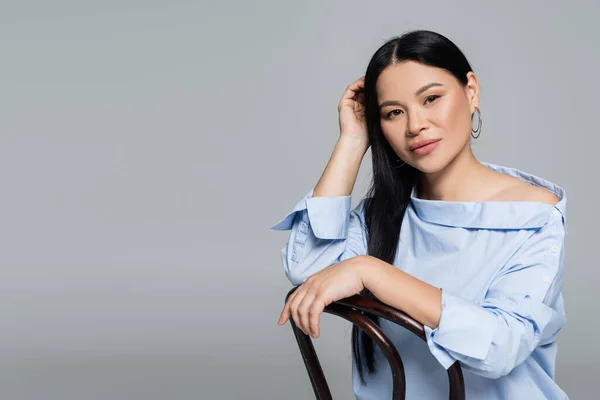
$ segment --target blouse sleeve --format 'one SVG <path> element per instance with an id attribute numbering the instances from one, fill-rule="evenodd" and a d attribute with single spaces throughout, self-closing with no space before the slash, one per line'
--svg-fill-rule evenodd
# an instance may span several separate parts
<path id="1" fill-rule="evenodd" d="M 313 197 L 313 189 L 298 202 L 298 204 L 281 221 L 270 228 L 276 230 L 291 230 L 288 241 L 281 250 L 281 258 L 287 278 L 295 285 L 302 284 L 312 275 L 328 266 L 354 256 L 366 254 L 367 247 L 364 231 L 364 219 L 363 215 L 364 199 L 355 209 L 351 210 L 351 196 L 327 197 Z"/>
<path id="2" fill-rule="evenodd" d="M 537 346 L 552 343 L 566 322 L 562 304 L 561 290 L 563 278 L 563 244 L 565 231 L 561 216 L 552 214 L 547 223 L 532 234 L 499 272 L 491 283 L 484 299 L 478 302 L 473 302 L 442 288 L 442 311 L 439 326 L 435 330 L 425 326 L 427 342 L 431 352 L 447 370 L 456 360 L 460 362 L 462 367 L 476 374 L 490 378 L 496 378 L 506 375 L 529 356 Z"/>

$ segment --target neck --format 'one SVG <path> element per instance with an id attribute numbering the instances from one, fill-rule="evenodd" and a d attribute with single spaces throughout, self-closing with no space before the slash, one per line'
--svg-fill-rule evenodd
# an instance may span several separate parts
<path id="1" fill-rule="evenodd" d="M 419 178 L 418 189 L 419 197 L 426 200 L 459 201 L 467 201 L 477 194 L 474 192 L 479 185 L 473 184 L 480 180 L 484 182 L 490 171 L 476 159 L 468 146 L 467 148 L 447 165 L 443 170 L 433 173 L 421 173 Z"/>

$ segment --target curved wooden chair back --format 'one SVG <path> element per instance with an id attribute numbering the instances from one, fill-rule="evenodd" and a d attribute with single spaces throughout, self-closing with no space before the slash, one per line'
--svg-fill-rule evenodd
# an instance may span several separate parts
<path id="1" fill-rule="evenodd" d="M 394 345 L 375 323 L 364 315 L 369 314 L 392 321 L 415 334 L 425 341 L 426 337 L 423 326 L 405 313 L 374 299 L 360 295 L 356 295 L 333 303 L 325 308 L 324 312 L 340 317 L 350 322 L 366 333 L 382 351 L 385 355 L 391 367 L 393 382 L 393 400 L 405 400 L 406 385 L 403 362 Z M 290 322 L 316 396 L 316 400 L 331 400 L 332 396 L 321 366 L 310 337 L 302 332 L 295 324 L 291 317 Z M 449 400 L 465 400 L 465 391 L 462 370 L 459 363 L 455 362 L 447 371 L 449 382 Z M 286 296 L 286 300 L 297 289 L 293 287 Z"/>

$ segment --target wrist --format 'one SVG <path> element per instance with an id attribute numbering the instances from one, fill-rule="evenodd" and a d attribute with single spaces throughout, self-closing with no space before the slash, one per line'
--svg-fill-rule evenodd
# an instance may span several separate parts
<path id="1" fill-rule="evenodd" d="M 369 147 L 369 142 L 365 139 L 355 135 L 341 135 L 338 139 L 337 146 L 347 149 L 354 152 L 362 158 L 366 153 Z"/>
<path id="2" fill-rule="evenodd" d="M 372 256 L 368 255 L 360 255 L 357 264 L 358 273 L 364 288 L 371 290 L 373 283 L 379 279 L 381 279 L 377 277 L 381 274 L 383 265 L 380 260 Z"/>

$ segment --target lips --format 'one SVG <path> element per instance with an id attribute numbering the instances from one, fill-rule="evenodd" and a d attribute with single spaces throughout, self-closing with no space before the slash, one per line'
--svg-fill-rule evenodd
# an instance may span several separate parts
<path id="1" fill-rule="evenodd" d="M 428 145 L 439 141 L 442 139 L 428 139 L 426 140 L 420 141 L 413 144 L 409 147 L 411 151 L 415 151 L 417 149 Z"/>

